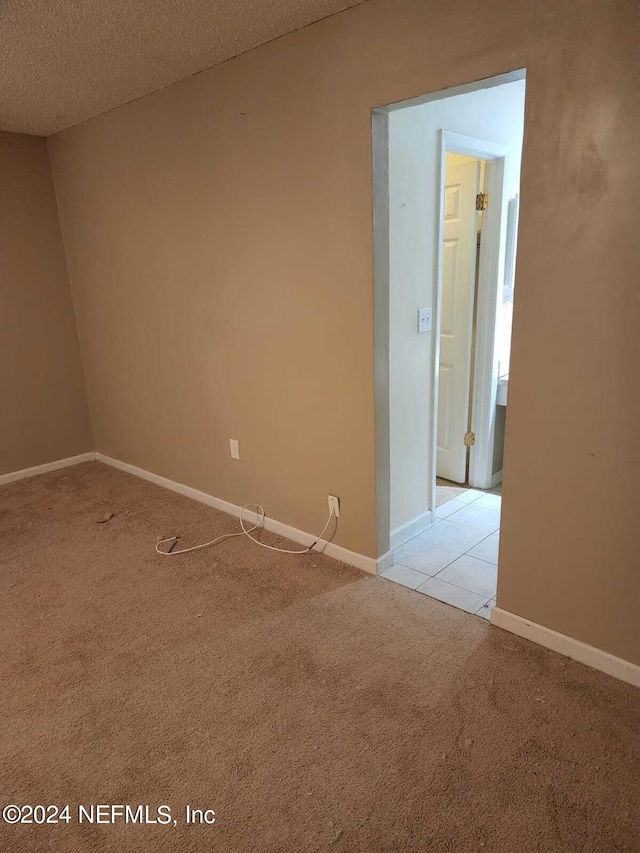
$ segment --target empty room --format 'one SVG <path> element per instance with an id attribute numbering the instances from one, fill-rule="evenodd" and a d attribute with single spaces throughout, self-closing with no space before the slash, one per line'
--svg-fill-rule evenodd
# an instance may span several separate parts
<path id="1" fill-rule="evenodd" d="M 640 846 L 640 550 L 636 538 L 640 467 L 640 246 L 633 217 L 640 214 L 640 8 L 634 0 L 451 0 L 248 0 L 7 2 L 2 5 L 0 84 L 0 710 L 0 852 L 41 851 L 435 853 L 638 853 Z"/>

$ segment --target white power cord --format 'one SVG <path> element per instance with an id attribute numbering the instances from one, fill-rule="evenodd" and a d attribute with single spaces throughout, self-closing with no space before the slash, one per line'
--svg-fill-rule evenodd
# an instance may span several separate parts
<path id="1" fill-rule="evenodd" d="M 330 524 L 332 517 L 337 517 L 331 512 L 322 531 L 312 544 L 301 550 L 292 550 L 280 548 L 266 544 L 251 536 L 252 532 L 264 525 L 265 515 L 263 507 L 257 504 L 246 504 L 241 508 L 240 519 L 241 532 L 223 534 L 208 542 L 179 550 L 174 547 L 178 540 L 179 536 L 173 536 L 160 540 L 156 545 L 155 551 L 161 555 L 172 556 L 187 553 L 207 548 L 226 539 L 241 536 L 246 536 L 260 546 L 277 552 L 296 555 L 310 552 L 321 539 Z M 257 508 L 259 520 L 251 527 L 247 529 L 244 522 L 244 511 L 251 506 Z M 169 550 L 163 550 L 159 547 L 166 542 L 173 543 Z"/>

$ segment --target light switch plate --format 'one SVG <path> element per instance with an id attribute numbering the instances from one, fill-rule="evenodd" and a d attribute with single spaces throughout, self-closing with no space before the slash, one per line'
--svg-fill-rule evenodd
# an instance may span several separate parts
<path id="1" fill-rule="evenodd" d="M 421 334 L 432 330 L 432 308 L 418 308 L 418 333 Z"/>

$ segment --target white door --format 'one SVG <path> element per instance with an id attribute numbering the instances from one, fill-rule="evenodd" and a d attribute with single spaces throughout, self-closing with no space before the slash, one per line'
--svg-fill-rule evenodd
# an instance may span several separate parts
<path id="1" fill-rule="evenodd" d="M 443 217 L 442 273 L 437 442 L 437 476 L 464 484 L 466 471 L 466 450 L 464 438 L 468 426 L 472 346 L 472 332 L 477 243 L 477 222 L 476 199 L 480 184 L 480 161 L 475 161 L 446 168 Z"/>

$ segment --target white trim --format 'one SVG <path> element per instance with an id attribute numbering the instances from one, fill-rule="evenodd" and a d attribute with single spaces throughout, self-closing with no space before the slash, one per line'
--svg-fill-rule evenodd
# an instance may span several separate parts
<path id="1" fill-rule="evenodd" d="M 96 460 L 205 504 L 237 518 L 240 516 L 241 507 L 188 486 L 97 452 L 95 456 Z M 388 553 L 378 559 L 357 553 L 325 540 L 320 540 L 320 547 L 316 549 L 325 555 L 374 575 L 378 573 L 380 565 L 388 558 Z M 313 535 L 266 516 L 263 528 L 303 545 L 309 545 L 316 539 Z M 258 515 L 246 510 L 244 514 L 248 521 L 254 522 L 258 520 Z"/>
<path id="2" fill-rule="evenodd" d="M 0 486 L 23 479 L 28 478 L 78 464 L 89 461 L 94 461 L 96 457 L 95 451 L 85 453 L 40 465 L 0 475 Z"/>
<path id="3" fill-rule="evenodd" d="M 372 186 L 373 208 L 373 279 L 374 301 L 374 407 L 375 455 L 376 533 L 376 549 L 378 554 L 385 554 L 390 548 L 390 396 L 389 383 L 390 361 L 389 349 L 390 327 L 390 232 L 389 209 L 389 140 L 388 115 L 386 111 L 372 110 Z"/>
<path id="4" fill-rule="evenodd" d="M 498 318 L 498 304 L 502 295 L 502 283 L 504 272 L 505 220 L 508 201 L 505 195 L 504 174 L 508 173 L 510 154 L 487 161 L 485 175 L 485 189 L 497 204 L 491 204 L 483 217 L 478 276 L 478 303 L 476 311 L 476 344 L 474 357 L 473 406 L 471 414 L 471 431 L 475 433 L 476 443 L 471 449 L 469 461 L 469 485 L 482 489 L 488 488 L 491 481 L 495 435 L 496 403 L 498 391 L 498 361 L 496 353 L 496 326 Z"/>
<path id="5" fill-rule="evenodd" d="M 519 68 L 502 74 L 472 82 L 421 95 L 413 98 L 391 103 L 375 109 L 391 112 L 439 100 L 503 85 L 508 83 L 526 79 L 526 68 Z"/>
<path id="6" fill-rule="evenodd" d="M 504 281 L 503 286 L 505 297 L 508 293 L 512 301 L 515 281 L 515 267 L 517 248 L 517 237 L 519 217 L 519 195 L 517 192 L 514 197 L 509 200 L 507 205 L 506 222 Z"/>
<path id="7" fill-rule="evenodd" d="M 435 326 L 432 344 L 432 385 L 433 391 L 430 409 L 432 470 L 437 473 L 437 434 L 440 344 L 440 315 L 442 296 L 442 254 L 446 153 L 451 152 L 484 160 L 486 164 L 485 189 L 493 199 L 499 199 L 499 204 L 490 204 L 483 221 L 482 249 L 480 257 L 475 351 L 472 355 L 474 362 L 474 376 L 472 422 L 471 428 L 477 439 L 470 455 L 469 482 L 471 487 L 489 489 L 493 451 L 494 420 L 497 386 L 497 363 L 495 357 L 495 331 L 499 285 L 504 259 L 502 232 L 506 203 L 504 195 L 504 176 L 509 156 L 509 148 L 501 144 L 441 129 L 437 164 L 440 183 L 436 209 L 436 289 L 434 303 Z M 431 507 L 435 509 L 435 475 L 431 487 Z"/>
<path id="8" fill-rule="evenodd" d="M 429 510 L 391 531 L 390 536 L 390 550 L 392 551 L 404 544 L 428 528 L 433 523 L 432 512 Z"/>
<path id="9" fill-rule="evenodd" d="M 492 624 L 531 641 L 637 687 L 640 687 L 640 666 L 624 660 L 568 636 L 562 634 L 495 606 L 491 612 L 490 619 Z"/>
<path id="10" fill-rule="evenodd" d="M 506 157 L 509 152 L 509 148 L 501 144 L 459 133 L 446 130 L 441 130 L 442 151 L 451 152 L 478 159 L 490 160 L 494 160 Z"/>
<path id="11" fill-rule="evenodd" d="M 490 484 L 489 488 L 494 488 L 502 482 L 503 476 L 503 469 L 497 472 L 491 476 Z"/>
<path id="12" fill-rule="evenodd" d="M 394 557 L 392 551 L 385 552 L 385 554 L 378 558 L 376 562 L 377 566 L 377 574 L 380 575 L 385 571 L 393 566 L 394 562 Z"/>
<path id="13" fill-rule="evenodd" d="M 383 553 L 389 540 L 390 490 L 389 385 L 389 232 L 388 211 L 389 199 L 388 176 L 388 128 L 384 116 L 394 111 L 459 95 L 495 87 L 526 78 L 526 68 L 519 68 L 496 76 L 426 94 L 413 98 L 378 106 L 372 110 L 372 169 L 374 314 L 374 381 L 375 403 L 375 462 L 377 551 Z M 430 507 L 435 510 L 435 468 L 430 489 Z M 438 306 L 434 305 L 434 338 L 438 338 L 437 330 Z M 438 264 L 439 246 L 435 246 L 434 264 Z M 433 424 L 433 408 L 430 406 L 430 417 Z"/>
<path id="14" fill-rule="evenodd" d="M 504 270 L 504 252 L 503 229 L 508 201 L 505 196 L 504 175 L 511 157 L 509 148 L 501 144 L 441 129 L 440 162 L 440 188 L 437 227 L 437 253 L 441 254 L 443 231 L 443 214 L 446 152 L 453 152 L 486 161 L 485 190 L 494 201 L 483 216 L 482 250 L 480 254 L 475 352 L 473 353 L 474 365 L 473 409 L 471 430 L 475 433 L 476 443 L 470 453 L 469 483 L 472 487 L 488 489 L 491 478 L 498 366 L 495 356 L 495 331 L 500 284 Z M 437 450 L 437 388 L 439 352 L 434 354 L 434 417 L 433 423 L 434 463 Z M 439 257 L 436 300 L 439 312 L 442 282 L 442 265 Z"/>
<path id="15" fill-rule="evenodd" d="M 505 195 L 504 175 L 509 172 L 509 152 L 486 162 L 485 189 L 497 204 L 490 204 L 483 219 L 478 281 L 478 299 L 476 313 L 476 339 L 474 357 L 474 380 L 471 431 L 475 433 L 476 441 L 470 452 L 469 482 L 473 487 L 485 488 L 489 486 L 492 474 L 498 375 L 498 361 L 496 355 L 496 327 L 498 316 L 498 303 L 501 298 L 504 269 L 505 225 L 508 200 Z"/>
<path id="16" fill-rule="evenodd" d="M 439 177 L 439 185 L 436 203 L 436 231 L 434 252 L 435 274 L 435 291 L 433 295 L 433 330 L 431 344 L 431 385 L 432 391 L 429 406 L 429 417 L 427 428 L 430 432 L 431 449 L 431 472 L 429 488 L 429 508 L 435 513 L 436 505 L 437 449 L 437 431 L 441 324 L 442 278 L 443 267 L 442 262 L 442 247 L 444 232 L 444 208 L 446 153 L 445 132 L 440 130 L 440 145 L 436 148 L 437 164 L 437 173 Z"/>

